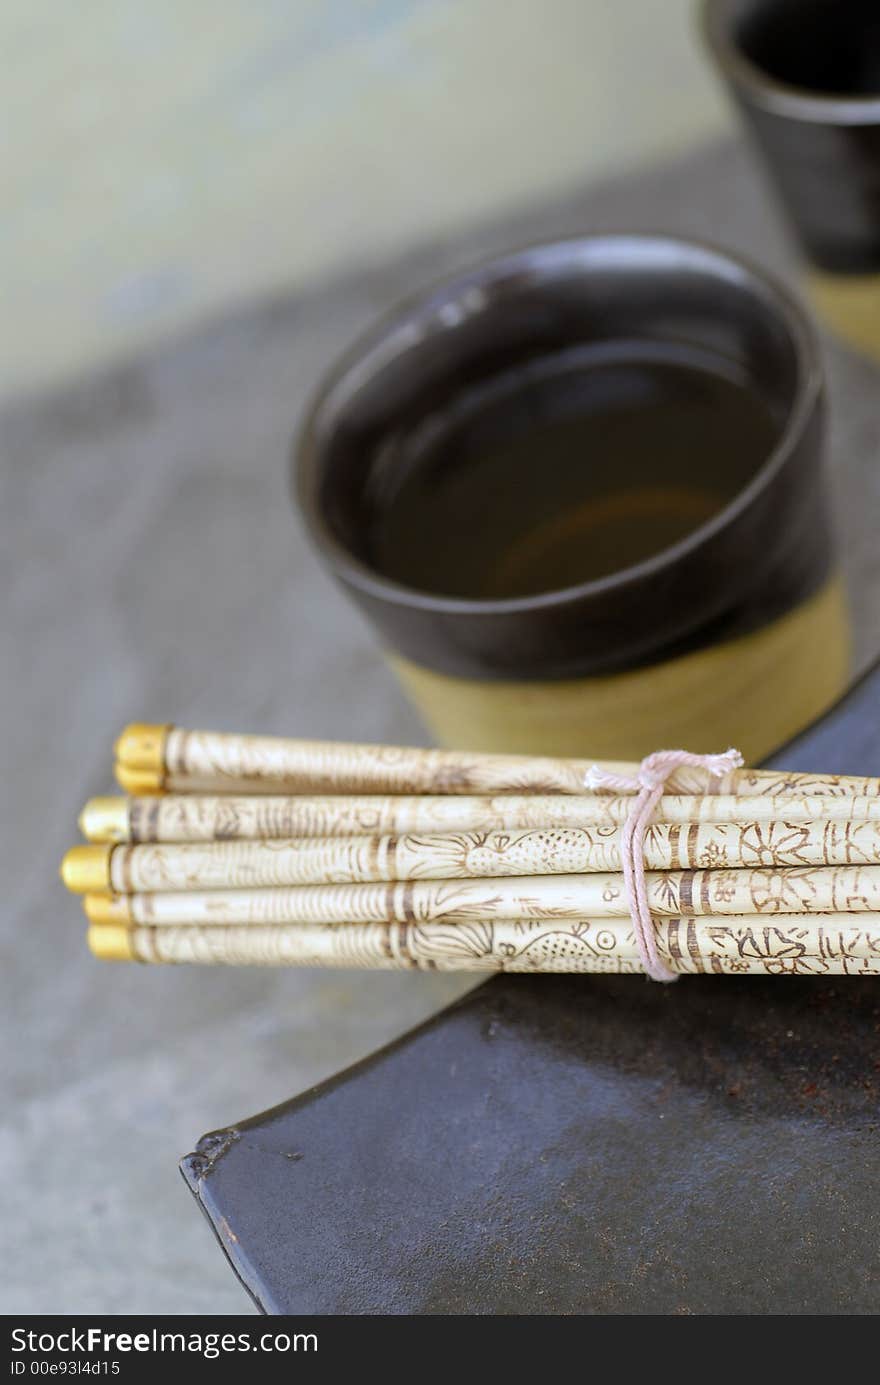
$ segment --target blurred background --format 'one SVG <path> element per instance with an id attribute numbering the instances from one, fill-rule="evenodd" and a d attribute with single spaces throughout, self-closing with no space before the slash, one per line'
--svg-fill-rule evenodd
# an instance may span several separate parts
<path id="1" fill-rule="evenodd" d="M 223 308 L 281 289 L 294 289 L 562 193 L 592 175 L 625 171 L 718 132 L 729 122 L 724 100 L 692 34 L 692 0 L 395 0 L 109 0 L 60 7 L 48 0 L 6 0 L 0 9 L 0 44 L 6 60 L 0 103 L 5 194 L 0 263 L 6 319 L 17 324 L 4 338 L 0 375 L 5 391 L 33 389 L 118 358 Z"/>
<path id="2" fill-rule="evenodd" d="M 0 333 L 0 560 L 3 566 L 0 782 L 6 799 L 0 853 L 5 889 L 0 1040 L 5 1057 L 0 1179 L 8 1197 L 0 1302 L 6 1312 L 236 1312 L 250 1308 L 175 1169 L 202 1134 L 290 1098 L 382 1044 L 467 988 L 453 976 L 103 966 L 87 955 L 78 905 L 62 890 L 56 871 L 86 797 L 111 792 L 111 741 L 129 720 L 355 740 L 423 742 L 425 733 L 385 667 L 374 638 L 316 563 L 289 500 L 289 443 L 314 385 L 352 338 L 401 295 L 487 252 L 537 237 L 594 229 L 655 229 L 714 239 L 798 283 L 798 263 L 698 43 L 690 0 L 97 0 L 6 0 L 0 5 L 3 329 Z M 855 602 L 859 663 L 880 647 L 877 543 L 858 518 L 880 502 L 875 367 L 824 340 L 833 398 L 832 463 Z"/>

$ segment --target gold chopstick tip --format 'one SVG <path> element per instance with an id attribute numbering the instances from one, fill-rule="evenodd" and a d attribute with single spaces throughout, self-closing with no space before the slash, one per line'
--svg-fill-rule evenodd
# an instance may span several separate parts
<path id="1" fill-rule="evenodd" d="M 116 742 L 114 748 L 116 760 L 127 769 L 138 771 L 148 771 L 161 777 L 164 775 L 166 737 L 171 727 L 167 725 L 132 723 L 123 730 Z"/>
<path id="2" fill-rule="evenodd" d="M 100 925 L 117 924 L 128 927 L 133 921 L 128 898 L 124 895 L 86 894 L 82 902 L 85 914 L 91 924 Z"/>
<path id="3" fill-rule="evenodd" d="M 112 844 L 90 844 L 76 846 L 67 852 L 62 861 L 61 868 L 61 878 L 66 887 L 75 894 L 89 894 L 109 891 L 111 887 L 110 880 L 110 860 L 113 849 Z"/>
<path id="4" fill-rule="evenodd" d="M 115 776 L 120 786 L 128 795 L 137 796 L 155 795 L 163 792 L 164 772 L 145 770 L 136 770 L 117 762 L 114 767 Z"/>
<path id="5" fill-rule="evenodd" d="M 81 811 L 78 821 L 83 835 L 92 843 L 124 843 L 130 841 L 128 799 L 119 796 L 90 798 Z"/>
<path id="6" fill-rule="evenodd" d="M 87 931 L 88 946 L 94 956 L 100 960 L 115 961 L 134 961 L 139 960 L 132 944 L 131 930 L 123 925 L 113 924 L 91 924 Z"/>

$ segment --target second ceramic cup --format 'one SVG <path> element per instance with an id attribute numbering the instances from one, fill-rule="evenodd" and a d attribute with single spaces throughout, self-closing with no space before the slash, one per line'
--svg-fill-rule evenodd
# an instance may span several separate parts
<path id="1" fill-rule="evenodd" d="M 296 462 L 298 500 L 324 561 L 373 624 L 398 675 L 440 742 L 472 749 L 632 758 L 669 744 L 710 751 L 735 743 L 754 762 L 824 711 L 846 685 L 849 646 L 846 610 L 833 563 L 822 462 L 824 413 L 822 375 L 813 330 L 794 301 L 755 270 L 718 250 L 661 236 L 616 235 L 538 245 L 488 263 L 402 306 L 360 340 L 326 380 L 303 427 Z"/>
<path id="2" fill-rule="evenodd" d="M 756 142 L 809 265 L 808 286 L 820 313 L 841 338 L 880 359 L 880 11 L 875 0 L 702 0 L 703 28 L 710 51 Z"/>

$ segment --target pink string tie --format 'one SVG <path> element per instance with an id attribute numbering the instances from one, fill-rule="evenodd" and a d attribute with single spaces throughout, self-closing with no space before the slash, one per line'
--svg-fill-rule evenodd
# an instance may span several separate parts
<path id="1" fill-rule="evenodd" d="M 621 852 L 624 889 L 634 929 L 637 947 L 644 972 L 655 981 L 670 982 L 679 979 L 658 954 L 654 924 L 649 905 L 645 875 L 644 848 L 646 832 L 670 777 L 680 768 L 704 769 L 710 776 L 706 791 L 715 791 L 719 780 L 725 775 L 741 767 L 744 763 L 742 755 L 734 748 L 723 753 L 700 755 L 681 750 L 654 751 L 643 759 L 635 776 L 616 775 L 595 765 L 585 774 L 585 787 L 591 790 L 604 789 L 620 793 L 635 793 L 633 804 L 621 832 Z"/>

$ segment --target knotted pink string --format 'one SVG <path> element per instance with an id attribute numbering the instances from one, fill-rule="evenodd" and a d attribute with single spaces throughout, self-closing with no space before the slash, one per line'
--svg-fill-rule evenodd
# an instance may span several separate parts
<path id="1" fill-rule="evenodd" d="M 587 789 L 607 789 L 613 792 L 635 793 L 633 804 L 621 833 L 621 851 L 624 886 L 640 958 L 646 974 L 656 981 L 669 982 L 677 980 L 677 973 L 670 970 L 660 956 L 657 948 L 654 925 L 649 905 L 645 875 L 644 845 L 647 828 L 671 775 L 680 768 L 690 767 L 706 770 L 710 778 L 709 788 L 713 788 L 722 776 L 742 766 L 743 758 L 737 750 L 731 748 L 722 754 L 699 755 L 681 750 L 657 751 L 643 758 L 636 776 L 622 776 L 606 771 L 594 764 L 584 777 Z"/>

